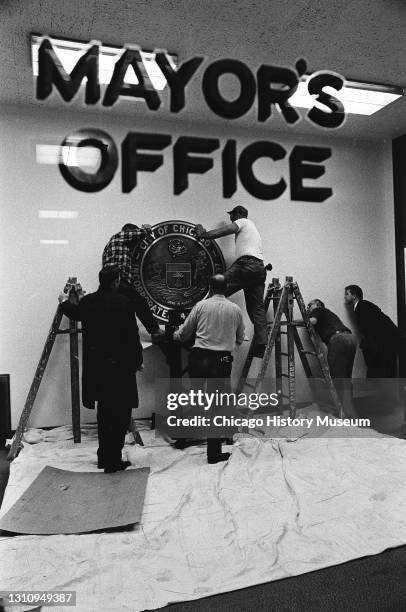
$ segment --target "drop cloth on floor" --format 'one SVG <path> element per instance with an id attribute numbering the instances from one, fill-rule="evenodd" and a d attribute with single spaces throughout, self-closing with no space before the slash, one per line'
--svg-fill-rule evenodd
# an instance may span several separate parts
<path id="1" fill-rule="evenodd" d="M 125 451 L 135 467 L 151 467 L 141 524 L 130 530 L 76 535 L 0 537 L 0 570 L 2 588 L 30 590 L 75 590 L 77 594 L 76 612 L 90 612 L 101 610 L 134 612 L 163 606 L 169 603 L 195 599 L 328 567 L 406 543 L 406 441 L 388 437 L 370 437 L 363 431 L 359 437 L 300 437 L 296 439 L 259 439 L 252 436 L 239 439 L 232 448 L 232 458 L 226 463 L 207 465 L 205 446 L 178 451 L 155 439 L 153 432 L 142 432 L 146 447 L 126 446 Z M 8 509 L 46 465 L 77 471 L 96 470 L 96 441 L 89 436 L 80 446 L 65 440 L 26 446 L 13 463 L 1 514 Z"/>

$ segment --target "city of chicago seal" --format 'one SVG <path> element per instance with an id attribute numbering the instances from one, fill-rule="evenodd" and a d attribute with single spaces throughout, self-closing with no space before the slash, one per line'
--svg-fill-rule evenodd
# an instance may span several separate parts
<path id="1" fill-rule="evenodd" d="M 205 298 L 209 292 L 209 281 L 211 276 L 216 273 L 222 273 L 225 269 L 225 264 L 222 252 L 215 241 L 197 239 L 195 232 L 195 225 L 185 221 L 167 221 L 154 225 L 150 234 L 140 240 L 136 245 L 133 253 L 134 285 L 138 292 L 147 299 L 148 304 L 155 317 L 163 322 L 168 322 L 170 311 L 175 310 L 181 314 L 181 318 L 185 318 L 196 302 Z"/>

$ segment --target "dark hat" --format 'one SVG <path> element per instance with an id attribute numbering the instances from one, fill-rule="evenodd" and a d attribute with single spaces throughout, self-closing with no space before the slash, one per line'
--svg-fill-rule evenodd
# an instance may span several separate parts
<path id="1" fill-rule="evenodd" d="M 236 206 L 231 210 L 226 212 L 229 214 L 235 213 L 244 217 L 248 217 L 248 210 L 244 207 L 240 205 Z"/>

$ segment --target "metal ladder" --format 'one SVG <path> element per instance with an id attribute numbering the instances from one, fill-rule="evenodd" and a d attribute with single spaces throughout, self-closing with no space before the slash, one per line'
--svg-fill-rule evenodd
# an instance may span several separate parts
<path id="1" fill-rule="evenodd" d="M 279 396 L 279 405 L 281 406 L 284 398 L 288 399 L 290 416 L 294 418 L 296 414 L 295 347 L 296 346 L 305 374 L 310 379 L 313 375 L 307 356 L 312 355 L 316 357 L 320 367 L 337 415 L 341 418 L 343 417 L 343 408 L 330 374 L 328 363 L 321 345 L 321 341 L 310 322 L 304 301 L 298 286 L 292 277 L 286 277 L 285 283 L 282 288 L 277 278 L 273 278 L 267 289 L 264 301 L 266 312 L 273 303 L 274 320 L 269 330 L 267 344 L 263 356 L 260 370 L 254 384 L 247 382 L 250 369 L 254 356 L 254 341 L 252 342 L 237 385 L 237 393 L 243 392 L 245 387 L 252 389 L 255 394 L 259 391 L 265 377 L 273 350 L 275 350 L 275 369 L 276 389 Z M 306 327 L 312 348 L 310 351 L 305 350 L 298 332 L 299 327 Z M 297 322 L 293 318 L 293 311 L 295 300 L 300 311 L 302 320 Z M 282 335 L 287 335 L 287 352 L 282 352 Z M 288 379 L 288 394 L 283 393 L 283 378 Z M 283 358 L 287 358 L 287 373 L 283 367 Z M 285 320 L 281 320 L 284 315 Z"/>

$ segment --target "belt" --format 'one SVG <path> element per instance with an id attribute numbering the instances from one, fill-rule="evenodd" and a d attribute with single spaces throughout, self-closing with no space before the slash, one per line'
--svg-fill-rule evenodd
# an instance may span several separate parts
<path id="1" fill-rule="evenodd" d="M 219 351 L 208 349 L 198 347 L 194 347 L 191 351 L 191 354 L 198 351 L 201 353 L 214 360 L 214 363 L 218 362 L 223 363 L 232 363 L 233 359 L 232 355 L 230 351 Z"/>
<path id="2" fill-rule="evenodd" d="M 192 351 L 203 351 L 214 356 L 214 355 L 223 356 L 229 356 L 231 355 L 231 351 L 223 351 L 198 347 L 193 347 Z"/>

